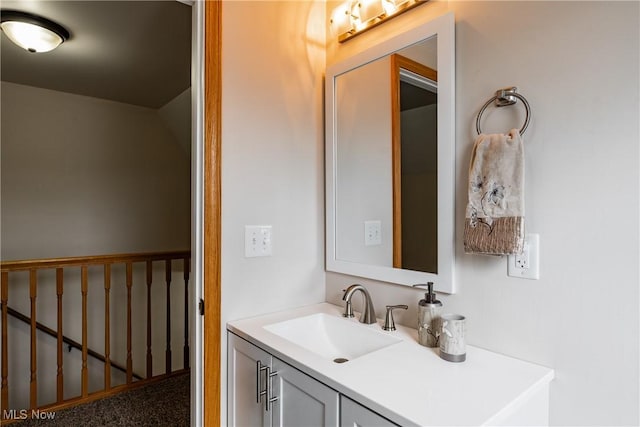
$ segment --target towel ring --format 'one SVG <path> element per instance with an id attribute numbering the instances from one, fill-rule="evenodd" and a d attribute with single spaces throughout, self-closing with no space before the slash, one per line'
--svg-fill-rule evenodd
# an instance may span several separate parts
<path id="1" fill-rule="evenodd" d="M 517 93 L 517 87 L 511 87 L 496 91 L 496 95 L 490 99 L 483 105 L 478 114 L 476 122 L 476 129 L 478 134 L 482 133 L 480 125 L 481 117 L 485 110 L 491 103 L 495 101 L 497 107 L 500 107 L 512 105 L 516 103 L 519 98 L 522 101 L 526 110 L 526 116 L 524 124 L 520 130 L 520 135 L 524 134 L 529 124 L 531 115 L 530 110 L 530 106 L 525 97 Z"/>

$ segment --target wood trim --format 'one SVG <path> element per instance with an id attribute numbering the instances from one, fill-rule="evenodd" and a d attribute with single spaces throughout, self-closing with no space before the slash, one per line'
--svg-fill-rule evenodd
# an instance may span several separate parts
<path id="1" fill-rule="evenodd" d="M 391 65 L 390 81 L 391 93 L 392 143 L 392 181 L 393 203 L 393 268 L 402 268 L 402 232 L 401 209 L 402 204 L 401 185 L 401 144 L 400 105 L 400 69 L 405 69 L 412 72 L 437 82 L 437 71 L 408 58 L 398 54 L 393 54 L 390 61 Z"/>
<path id="2" fill-rule="evenodd" d="M 146 266 L 146 273 L 147 295 L 146 307 L 147 315 L 147 341 L 146 364 L 146 377 L 149 378 L 153 377 L 152 370 L 153 372 L 152 351 L 152 325 L 151 302 L 151 291 L 153 271 L 152 261 L 147 261 Z"/>
<path id="3" fill-rule="evenodd" d="M 84 265 L 81 269 L 81 281 L 82 313 L 82 356 L 81 379 L 81 396 L 85 399 L 88 395 L 88 320 L 88 306 L 87 302 L 88 290 L 88 268 Z"/>
<path id="4" fill-rule="evenodd" d="M 390 79 L 391 95 L 391 117 L 392 139 L 391 143 L 392 151 L 392 193 L 393 207 L 392 211 L 393 265 L 394 268 L 401 268 L 402 264 L 402 257 L 401 232 L 402 228 L 401 219 L 401 141 L 400 118 L 400 94 L 399 55 L 393 54 L 390 61 L 391 65 Z"/>
<path id="5" fill-rule="evenodd" d="M 203 266 L 204 280 L 203 293 L 205 302 L 204 335 L 203 421 L 205 426 L 217 426 L 222 424 L 220 409 L 221 387 L 221 319 L 220 313 L 221 299 L 221 239 L 221 73 L 221 44 L 222 0 L 205 1 L 204 50 L 204 208 Z"/>
<path id="6" fill-rule="evenodd" d="M 30 314 L 31 318 L 30 327 L 30 339 L 31 337 L 30 349 L 30 409 L 37 409 L 37 343 L 36 334 L 37 330 L 36 317 L 37 278 L 37 271 L 33 268 L 30 272 Z"/>
<path id="7" fill-rule="evenodd" d="M 111 277 L 111 266 L 108 264 L 104 266 L 104 279 L 105 301 L 105 333 L 104 378 L 104 388 L 106 392 L 111 389 L 111 372 L 110 349 L 110 299 Z"/>
<path id="8" fill-rule="evenodd" d="M 3 271 L 0 275 L 0 299 L 2 306 L 2 313 L 1 352 L 2 356 L 1 369 L 1 381 L 0 404 L 2 408 L 8 408 L 8 273 Z M 3 415 L 0 419 L 4 418 Z"/>
<path id="9" fill-rule="evenodd" d="M 56 390 L 57 402 L 61 403 L 64 399 L 63 360 L 63 304 L 64 272 L 62 268 L 56 268 L 56 284 L 57 306 L 57 373 L 56 382 L 57 386 Z"/>
<path id="10" fill-rule="evenodd" d="M 147 260 L 156 261 L 170 259 L 181 259 L 191 256 L 190 250 L 182 250 L 180 251 L 154 252 L 143 253 L 121 254 L 75 257 L 29 260 L 9 261 L 0 263 L 0 267 L 1 271 L 12 271 L 36 269 L 52 268 L 76 266 L 80 267 L 84 266 L 132 262 L 132 263 L 149 261 Z"/>
<path id="11" fill-rule="evenodd" d="M 166 259 L 165 264 L 165 271 L 166 293 L 166 339 L 165 362 L 165 373 L 167 374 L 171 373 L 172 367 L 171 337 L 171 293 L 170 289 L 171 281 L 171 261 Z"/>
<path id="12" fill-rule="evenodd" d="M 132 352 L 132 287 L 133 283 L 132 270 L 132 263 L 126 263 L 126 280 L 127 302 L 126 313 L 127 311 L 127 325 L 126 348 L 126 384 L 131 384 L 133 379 L 132 375 L 133 371 Z"/>
<path id="13" fill-rule="evenodd" d="M 392 63 L 395 63 L 395 68 L 396 74 L 398 74 L 400 68 L 405 69 L 414 73 L 422 76 L 436 82 L 438 82 L 437 71 L 411 59 L 398 54 L 392 54 Z"/>

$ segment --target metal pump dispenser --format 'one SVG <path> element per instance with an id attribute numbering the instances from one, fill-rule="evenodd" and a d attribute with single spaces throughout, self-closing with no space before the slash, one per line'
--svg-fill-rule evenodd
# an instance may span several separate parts
<path id="1" fill-rule="evenodd" d="M 413 285 L 413 287 L 427 287 L 427 293 L 425 293 L 425 298 L 419 301 L 418 314 L 418 336 L 420 344 L 427 347 L 438 347 L 438 342 L 440 329 L 441 317 L 442 303 L 436 299 L 436 295 L 433 291 L 433 282 L 428 282 L 426 285 L 422 284 Z"/>

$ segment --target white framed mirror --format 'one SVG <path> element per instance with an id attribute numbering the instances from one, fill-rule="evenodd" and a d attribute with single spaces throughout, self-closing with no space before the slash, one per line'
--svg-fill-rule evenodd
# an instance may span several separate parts
<path id="1" fill-rule="evenodd" d="M 455 293 L 453 269 L 454 265 L 455 93 L 455 59 L 454 18 L 452 13 L 447 13 L 368 49 L 328 68 L 326 79 L 326 269 L 330 271 L 405 285 L 432 282 L 438 292 Z"/>

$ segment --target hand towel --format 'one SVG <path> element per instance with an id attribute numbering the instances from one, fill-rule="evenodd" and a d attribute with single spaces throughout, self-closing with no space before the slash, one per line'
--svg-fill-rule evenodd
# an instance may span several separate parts
<path id="1" fill-rule="evenodd" d="M 524 240 L 524 152 L 522 139 L 517 129 L 513 129 L 507 134 L 480 134 L 474 144 L 469 171 L 468 203 L 466 211 L 464 234 L 464 248 L 466 253 L 473 253 L 499 255 L 518 253 L 522 252 Z"/>

